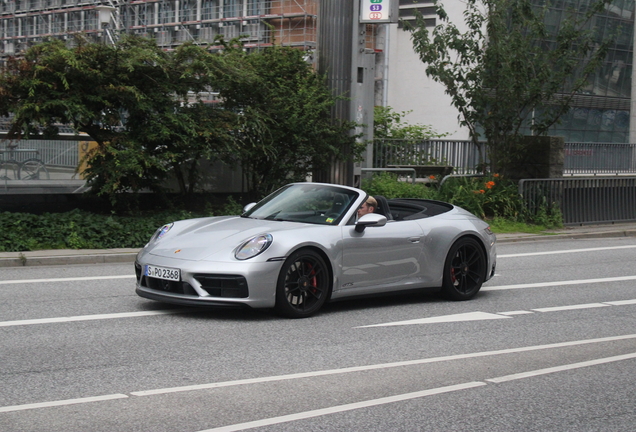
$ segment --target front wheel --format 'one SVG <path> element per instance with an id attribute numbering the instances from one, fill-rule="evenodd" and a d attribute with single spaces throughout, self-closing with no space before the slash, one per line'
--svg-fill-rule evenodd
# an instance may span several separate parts
<path id="1" fill-rule="evenodd" d="M 276 311 L 282 315 L 293 318 L 303 318 L 308 317 L 317 312 L 325 303 L 329 294 L 330 282 L 329 270 L 323 258 L 316 252 L 309 250 L 301 250 L 292 254 L 284 263 L 277 281 L 276 298 Z"/>
<path id="2" fill-rule="evenodd" d="M 451 248 L 447 256 L 444 267 L 444 272 L 442 292 L 445 296 L 453 300 L 468 300 L 474 297 L 480 289 L 485 279 L 487 267 L 486 258 L 482 248 L 478 241 L 472 238 L 463 238 L 456 241 Z"/>

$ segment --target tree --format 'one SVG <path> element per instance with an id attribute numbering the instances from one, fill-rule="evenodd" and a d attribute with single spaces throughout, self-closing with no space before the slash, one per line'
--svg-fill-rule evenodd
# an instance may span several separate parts
<path id="1" fill-rule="evenodd" d="M 239 68 L 226 65 L 221 56 L 210 55 L 204 48 L 185 43 L 173 52 L 163 52 L 152 39 L 125 36 L 114 45 L 103 45 L 89 42 L 81 36 L 76 39 L 77 46 L 69 49 L 63 41 L 51 40 L 30 48 L 23 58 L 11 58 L 0 76 L 0 93 L 3 97 L 0 106 L 0 115 L 13 114 L 9 138 L 51 138 L 58 135 L 58 124 L 71 125 L 76 132 L 88 134 L 97 144 L 97 148 L 90 156 L 86 179 L 98 194 L 109 196 L 115 202 L 119 192 L 147 189 L 157 192 L 162 191 L 167 179 L 174 175 L 183 194 L 194 192 L 197 178 L 197 164 L 200 159 L 219 154 L 231 147 L 227 123 L 233 123 L 232 113 L 213 108 L 196 97 L 202 91 L 208 90 L 219 74 L 238 73 Z"/>
<path id="2" fill-rule="evenodd" d="M 412 140 L 427 140 L 444 137 L 448 134 L 441 134 L 434 131 L 430 125 L 412 124 L 404 123 L 403 118 L 412 111 L 395 112 L 392 107 L 374 106 L 374 139 L 389 139 Z"/>
<path id="3" fill-rule="evenodd" d="M 545 134 L 569 109 L 572 99 L 586 84 L 591 73 L 597 69 L 607 52 L 607 42 L 602 41 L 591 24 L 592 17 L 601 12 L 612 0 L 592 0 L 585 10 L 571 10 L 556 32 L 550 31 L 546 19 L 549 8 L 546 2 L 523 0 L 466 0 L 464 19 L 467 30 L 462 32 L 451 22 L 440 0 L 435 0 L 436 12 L 440 23 L 430 32 L 420 16 L 417 25 L 410 29 L 415 50 L 426 65 L 426 74 L 444 85 L 453 105 L 459 112 L 459 123 L 468 128 L 471 139 L 477 146 L 483 134 L 486 140 L 492 170 L 506 173 L 524 157 L 520 138 L 525 128 L 538 135 Z"/>
<path id="4" fill-rule="evenodd" d="M 334 158 L 353 158 L 358 153 L 347 154 L 342 150 L 353 143 L 350 123 L 332 121 L 329 111 L 335 100 L 321 77 L 304 61 L 302 51 L 292 48 L 275 47 L 251 53 L 245 52 L 239 41 L 217 41 L 224 49 L 214 54 L 205 47 L 187 43 L 170 52 L 162 51 L 152 39 L 125 36 L 113 46 L 90 43 L 80 37 L 76 48 L 67 48 L 62 41 L 53 40 L 30 48 L 23 59 L 12 58 L 0 75 L 0 115 L 13 114 L 10 135 L 15 138 L 53 137 L 58 134 L 58 124 L 70 124 L 76 131 L 88 134 L 99 145 L 89 160 L 88 181 L 94 190 L 116 202 L 121 192 L 148 189 L 160 193 L 169 179 L 175 179 L 182 195 L 194 193 L 203 174 L 199 166 L 200 162 L 218 160 L 241 167 L 248 180 L 248 188 L 255 196 L 261 196 L 290 181 L 304 181 L 312 171 L 325 167 Z M 219 100 L 215 104 L 206 103 L 200 96 L 212 90 L 219 92 Z"/>
<path id="5" fill-rule="evenodd" d="M 355 144 L 355 138 L 350 133 L 354 123 L 337 121 L 331 118 L 330 110 L 336 99 L 331 93 L 322 77 L 318 75 L 304 59 L 304 53 L 296 48 L 276 46 L 248 54 L 234 51 L 234 55 L 243 55 L 243 64 L 252 79 L 247 83 L 242 76 L 227 76 L 219 89 L 224 108 L 239 114 L 239 124 L 234 132 L 238 151 L 233 160 L 241 166 L 250 190 L 256 196 L 262 196 L 289 182 L 305 180 L 311 173 L 328 166 L 333 159 L 344 160 L 357 157 L 364 146 Z M 346 154 L 344 148 L 354 148 L 353 154 Z M 232 54 L 232 50 L 226 49 L 226 55 Z"/>

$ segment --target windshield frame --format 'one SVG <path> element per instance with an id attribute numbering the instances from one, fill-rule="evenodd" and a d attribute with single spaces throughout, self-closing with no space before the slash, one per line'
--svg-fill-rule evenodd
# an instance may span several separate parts
<path id="1" fill-rule="evenodd" d="M 257 219 L 293 222 L 326 225 L 339 225 L 351 209 L 364 193 L 356 189 L 338 185 L 307 182 L 309 183 L 295 183 L 284 186 L 266 197 L 244 213 L 242 217 Z"/>

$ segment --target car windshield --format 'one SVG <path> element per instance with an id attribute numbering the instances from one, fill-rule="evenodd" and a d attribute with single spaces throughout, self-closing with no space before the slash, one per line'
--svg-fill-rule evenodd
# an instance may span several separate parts
<path id="1" fill-rule="evenodd" d="M 338 224 L 344 215 L 359 195 L 356 191 L 333 186 L 306 183 L 308 184 L 292 184 L 278 190 L 261 201 L 242 216 L 259 219 L 301 222 L 306 223 L 332 225 Z"/>

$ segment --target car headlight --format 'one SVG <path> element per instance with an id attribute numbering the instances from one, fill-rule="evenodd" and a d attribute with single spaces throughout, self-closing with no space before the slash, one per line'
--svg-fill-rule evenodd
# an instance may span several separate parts
<path id="1" fill-rule="evenodd" d="M 241 260 L 245 260 L 256 256 L 264 251 L 269 247 L 273 240 L 272 234 L 262 234 L 248 240 L 236 249 L 235 254 L 235 258 Z"/>
<path id="2" fill-rule="evenodd" d="M 164 225 L 158 229 L 157 230 L 153 235 L 146 246 L 154 241 L 157 241 L 163 237 L 174 225 L 174 223 L 170 223 Z"/>

